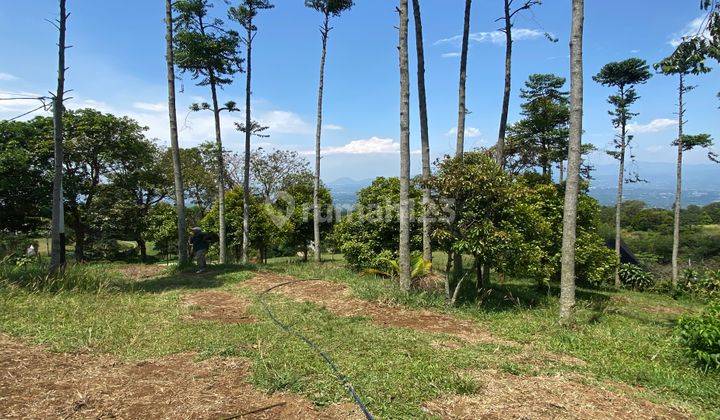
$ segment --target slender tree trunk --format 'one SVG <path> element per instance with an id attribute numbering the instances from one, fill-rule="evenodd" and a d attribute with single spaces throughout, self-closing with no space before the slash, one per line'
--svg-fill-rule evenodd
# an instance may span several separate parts
<path id="1" fill-rule="evenodd" d="M 577 205 L 579 189 L 579 174 L 581 159 L 581 150 L 583 111 L 583 56 L 584 0 L 572 0 L 572 29 L 570 46 L 571 64 L 570 124 L 567 178 L 564 204 L 561 273 L 560 320 L 562 324 L 567 324 L 570 320 L 575 303 L 575 256 Z"/>
<path id="2" fill-rule="evenodd" d="M 245 145 L 243 183 L 243 233 L 241 258 L 241 262 L 245 265 L 248 261 L 249 233 L 249 213 L 250 191 L 250 167 L 252 124 L 251 113 L 251 98 L 252 52 L 252 20 L 250 20 L 246 43 L 247 47 L 246 78 L 245 129 Z"/>
<path id="3" fill-rule="evenodd" d="M 56 95 L 53 99 L 53 128 L 54 150 L 54 169 L 52 203 L 51 241 L 51 271 L 61 270 L 66 263 L 65 250 L 64 209 L 63 184 L 63 163 L 64 159 L 63 140 L 63 125 L 65 78 L 66 23 L 68 16 L 66 9 L 66 0 L 59 0 L 60 12 L 59 23 L 58 60 L 58 75 Z"/>
<path id="4" fill-rule="evenodd" d="M 217 96 L 217 89 L 214 75 L 210 71 L 210 83 L 214 118 L 216 143 L 216 152 L 217 176 L 218 196 L 219 230 L 219 261 L 221 265 L 227 263 L 226 252 L 226 233 L 225 210 L 225 184 L 223 147 L 222 144 L 220 118 L 220 111 Z"/>
<path id="5" fill-rule="evenodd" d="M 321 152 L 322 118 L 323 102 L 324 80 L 324 74 L 326 59 L 328 35 L 330 30 L 329 21 L 329 13 L 325 13 L 324 22 L 321 32 L 322 40 L 322 50 L 320 64 L 320 71 L 318 91 L 315 148 L 315 173 L 313 195 L 313 229 L 315 246 L 314 261 L 321 262 L 320 212 L 319 197 L 320 182 Z"/>
<path id="6" fill-rule="evenodd" d="M 465 121 L 467 112 L 466 107 L 466 89 L 467 67 L 467 61 L 469 37 L 470 25 L 470 16 L 472 0 L 466 0 L 465 5 L 463 34 L 461 51 L 460 64 L 459 95 L 458 124 L 457 129 L 456 156 L 462 157 L 464 151 Z"/>
<path id="7" fill-rule="evenodd" d="M 400 0 L 399 16 L 400 20 L 399 27 L 399 57 L 400 79 L 400 196 L 399 221 L 400 225 L 399 264 L 399 277 L 401 286 L 405 291 L 409 291 L 411 287 L 410 266 L 410 216 L 409 193 L 410 163 L 410 156 L 409 139 L 410 135 L 409 118 L 409 98 L 410 94 L 409 79 L 408 44 L 408 0 Z"/>
<path id="8" fill-rule="evenodd" d="M 505 161 L 504 149 L 511 91 L 511 82 L 512 48 L 513 41 L 512 38 L 512 28 L 510 4 L 512 0 L 504 0 L 504 15 L 506 44 L 505 57 L 505 77 L 503 99 L 496 152 L 496 162 L 502 167 L 504 167 Z"/>
<path id="9" fill-rule="evenodd" d="M 461 52 L 460 68 L 459 89 L 458 122 L 457 130 L 456 157 L 462 158 L 464 151 L 465 121 L 467 112 L 466 105 L 466 95 L 467 61 L 470 25 L 471 0 L 466 0 L 465 5 L 463 33 Z M 463 272 L 462 253 L 456 252 L 453 255 L 453 269 L 455 280 L 459 282 Z M 456 200 L 456 213 L 459 213 L 462 203 Z"/>
<path id="10" fill-rule="evenodd" d="M 187 249 L 187 232 L 185 212 L 184 189 L 180 156 L 177 122 L 175 77 L 174 68 L 173 33 L 172 0 L 166 0 L 166 56 L 168 88 L 168 107 L 170 127 L 171 150 L 173 163 L 173 169 L 175 192 L 175 203 L 178 220 L 178 261 L 180 265 L 186 264 L 188 260 Z"/>
<path id="11" fill-rule="evenodd" d="M 430 196 L 430 188 L 426 185 L 431 175 L 430 165 L 429 136 L 427 106 L 425 79 L 425 66 L 421 12 L 419 0 L 412 0 L 414 16 L 416 46 L 417 62 L 417 76 L 418 96 L 421 137 L 422 171 L 422 178 L 424 183 L 423 190 L 423 229 L 422 233 L 423 243 L 423 259 L 427 261 L 432 261 L 431 233 L 430 208 L 431 197 Z"/>
<path id="12" fill-rule="evenodd" d="M 626 139 L 626 126 L 625 122 L 622 122 L 621 131 L 621 143 L 619 161 L 619 166 L 616 202 L 615 227 L 615 252 L 619 262 L 620 261 L 621 255 L 621 218 L 623 199 L 624 173 L 625 165 Z M 619 288 L 621 285 L 619 266 L 615 269 L 615 286 Z"/>
<path id="13" fill-rule="evenodd" d="M 564 161 L 561 160 L 559 163 L 558 170 L 559 168 L 559 183 L 562 183 L 564 178 Z"/>
<path id="14" fill-rule="evenodd" d="M 447 253 L 447 258 L 445 272 L 445 288 L 446 300 L 450 301 L 451 295 L 451 273 L 453 258 L 453 254 L 450 250 Z"/>
<path id="15" fill-rule="evenodd" d="M 679 264 L 678 260 L 679 254 L 680 230 L 680 220 L 682 181 L 683 142 L 684 109 L 684 93 L 685 89 L 684 80 L 684 75 L 680 74 L 679 88 L 678 135 L 678 141 L 676 175 L 676 188 L 674 208 L 673 250 L 672 253 L 672 282 L 673 286 L 677 286 L 679 278 Z"/>

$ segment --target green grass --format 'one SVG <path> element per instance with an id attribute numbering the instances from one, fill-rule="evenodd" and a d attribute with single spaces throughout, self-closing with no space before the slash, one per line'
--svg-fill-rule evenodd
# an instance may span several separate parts
<path id="1" fill-rule="evenodd" d="M 610 380 L 640 387 L 642 395 L 654 401 L 686 407 L 700 417 L 720 417 L 720 374 L 704 374 L 689 364 L 678 348 L 673 335 L 675 311 L 699 311 L 700 305 L 690 301 L 676 301 L 664 296 L 643 293 L 579 290 L 578 318 L 570 330 L 556 325 L 557 298 L 538 292 L 531 281 L 509 280 L 479 306 L 469 302 L 458 308 L 447 308 L 441 294 L 429 292 L 404 295 L 391 281 L 359 275 L 343 267 L 338 256 L 333 261 L 319 265 L 273 260 L 267 268 L 303 278 L 321 278 L 348 284 L 359 298 L 444 311 L 461 318 L 474 319 L 500 337 L 531 345 L 538 352 L 552 352 L 581 358 L 588 363 L 582 366 L 544 362 L 530 364 L 517 360 L 519 348 L 494 345 L 468 345 L 455 350 L 431 345 L 444 336 L 397 328 L 380 328 L 361 317 L 338 317 L 310 303 L 300 304 L 274 295 L 267 299 L 277 316 L 327 350 L 377 416 L 384 418 L 420 418 L 427 415 L 420 409 L 423 402 L 445 395 L 472 393 L 477 385 L 462 373 L 487 367 L 522 376 L 574 370 L 592 381 Z M 249 267 L 225 266 L 201 276 L 169 271 L 166 275 L 136 283 L 121 283 L 118 287 L 96 291 L 35 292 L 0 281 L 0 331 L 49 346 L 53 351 L 84 351 L 110 354 L 125 360 L 139 360 L 190 351 L 200 358 L 215 356 L 248 358 L 252 365 L 252 383 L 266 391 L 290 391 L 303 395 L 320 405 L 350 400 L 322 360 L 301 341 L 288 335 L 268 320 L 252 292 L 241 284 L 253 276 Z M 223 290 L 254 301 L 251 310 L 258 322 L 250 324 L 227 324 L 210 321 L 188 321 L 188 308 L 178 304 L 184 294 L 205 289 Z"/>

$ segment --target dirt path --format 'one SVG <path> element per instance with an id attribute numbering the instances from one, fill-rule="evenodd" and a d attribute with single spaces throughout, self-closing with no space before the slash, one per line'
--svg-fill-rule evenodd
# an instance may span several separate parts
<path id="1" fill-rule="evenodd" d="M 247 363 L 238 358 L 214 358 L 195 363 L 192 354 L 180 354 L 139 363 L 125 363 L 107 356 L 51 353 L 40 347 L 24 345 L 4 335 L 0 335 L 0 418 L 141 418 L 166 419 L 189 418 L 221 418 L 240 414 L 263 408 L 272 407 L 255 414 L 242 416 L 242 419 L 293 419 L 306 418 L 329 419 L 362 418 L 351 404 L 339 404 L 320 411 L 309 401 L 293 394 L 266 394 L 252 387 L 247 381 L 249 374 Z"/>
<path id="2" fill-rule="evenodd" d="M 221 291 L 203 291 L 184 295 L 181 300 L 182 304 L 190 309 L 190 318 L 198 320 L 209 320 L 227 323 L 251 323 L 256 321 L 255 318 L 248 314 L 248 310 L 251 304 L 249 300 L 238 297 L 230 293 Z"/>
<path id="3" fill-rule="evenodd" d="M 430 333 L 444 333 L 458 338 L 466 342 L 475 343 L 486 343 L 512 346 L 518 344 L 495 336 L 472 321 L 460 319 L 452 316 L 427 310 L 408 309 L 401 306 L 393 306 L 354 298 L 348 286 L 334 282 L 319 280 L 308 280 L 284 286 L 274 289 L 271 293 L 278 293 L 297 301 L 308 301 L 324 307 L 331 312 L 340 316 L 362 316 L 370 318 L 374 324 L 385 327 L 402 327 Z M 273 286 L 298 279 L 291 277 L 265 272 L 258 272 L 253 278 L 241 284 L 257 292 L 261 292 Z"/>
<path id="4" fill-rule="evenodd" d="M 424 405 L 425 412 L 447 419 L 468 420 L 481 418 L 494 419 L 500 418 L 515 419 L 646 419 L 687 419 L 692 417 L 674 409 L 658 405 L 642 399 L 627 397 L 606 389 L 586 385 L 567 376 L 543 376 L 529 377 L 512 375 L 495 371 L 482 371 L 472 375 L 481 387 L 476 395 L 462 396 L 455 396 L 430 402 Z"/>

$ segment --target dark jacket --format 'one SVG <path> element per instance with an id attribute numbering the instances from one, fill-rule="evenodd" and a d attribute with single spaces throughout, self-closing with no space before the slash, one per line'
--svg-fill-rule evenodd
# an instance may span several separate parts
<path id="1" fill-rule="evenodd" d="M 197 233 L 191 236 L 190 243 L 192 246 L 193 253 L 194 252 L 210 249 L 209 248 L 210 245 L 206 234 L 201 232 L 202 233 Z"/>

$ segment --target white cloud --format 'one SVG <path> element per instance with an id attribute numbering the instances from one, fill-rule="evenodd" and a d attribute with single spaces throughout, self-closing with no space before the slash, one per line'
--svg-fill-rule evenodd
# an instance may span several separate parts
<path id="1" fill-rule="evenodd" d="M 285 134 L 309 134 L 313 132 L 311 124 L 303 120 L 299 115 L 289 111 L 275 110 L 263 113 L 258 117 L 258 121 L 263 125 L 268 126 L 270 133 Z"/>
<path id="2" fill-rule="evenodd" d="M 505 44 L 505 32 L 499 31 L 485 32 L 477 32 L 469 34 L 470 41 L 480 43 Z M 527 40 L 540 38 L 545 36 L 544 32 L 535 29 L 523 28 L 517 28 L 512 30 L 513 37 L 513 41 Z M 447 38 L 441 39 L 435 42 L 434 45 L 441 45 L 445 44 L 460 45 L 462 41 L 462 35 L 457 35 Z"/>
<path id="3" fill-rule="evenodd" d="M 450 58 L 459 57 L 460 55 L 460 53 L 458 52 L 450 52 L 448 53 L 443 53 L 441 56 L 444 58 Z"/>
<path id="4" fill-rule="evenodd" d="M 342 146 L 334 147 L 327 147 L 322 150 L 322 155 L 349 154 L 353 155 L 366 154 L 392 154 L 399 153 L 400 149 L 400 143 L 388 138 L 372 137 L 368 139 L 354 140 Z"/>
<path id="5" fill-rule="evenodd" d="M 345 129 L 342 126 L 333 124 L 327 124 L 322 127 L 326 130 L 337 131 Z"/>
<path id="6" fill-rule="evenodd" d="M 700 36 L 705 38 L 709 37 L 709 33 L 707 29 L 706 25 L 704 25 L 705 21 L 705 15 L 701 15 L 688 23 L 682 30 L 671 35 L 671 40 L 668 42 L 671 46 L 676 47 L 681 43 L 684 37 L 692 37 L 700 35 Z"/>
<path id="7" fill-rule="evenodd" d="M 18 80 L 18 77 L 15 76 L 11 74 L 0 72 L 0 81 L 11 81 Z"/>
<path id="8" fill-rule="evenodd" d="M 627 128 L 628 132 L 633 134 L 644 133 L 656 133 L 677 125 L 679 121 L 675 120 L 666 118 L 658 118 L 660 119 L 655 119 L 646 124 L 640 124 L 634 123 L 628 124 Z"/>
<path id="9" fill-rule="evenodd" d="M 468 138 L 478 138 L 482 136 L 482 134 L 478 128 L 472 127 L 466 127 L 465 132 L 465 137 Z M 457 135 L 457 127 L 453 127 L 444 135 L 448 136 L 448 137 Z"/>
<path id="10" fill-rule="evenodd" d="M 145 111 L 158 112 L 167 111 L 167 104 L 163 103 L 154 103 L 140 102 L 136 102 L 131 105 L 135 108 Z"/>

